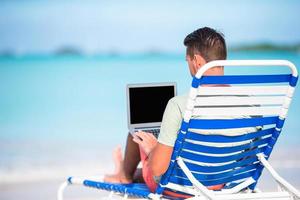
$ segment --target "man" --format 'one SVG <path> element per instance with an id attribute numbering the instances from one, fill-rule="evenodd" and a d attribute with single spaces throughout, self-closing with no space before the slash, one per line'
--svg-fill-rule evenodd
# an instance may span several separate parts
<path id="1" fill-rule="evenodd" d="M 154 179 L 165 173 L 169 165 L 173 148 L 183 117 L 187 96 L 176 96 L 169 101 L 164 113 L 159 136 L 157 140 L 152 134 L 141 132 L 133 133 L 133 135 L 129 134 L 127 140 L 124 159 L 122 158 L 122 154 L 119 147 L 114 153 L 114 158 L 116 166 L 115 174 L 105 176 L 104 180 L 108 182 L 117 182 L 124 183 L 139 182 L 143 181 L 147 184 L 151 191 L 155 190 L 157 183 Z M 226 45 L 222 34 L 208 27 L 204 27 L 193 32 L 186 37 L 183 44 L 187 47 L 186 52 L 186 59 L 191 75 L 194 76 L 200 68 L 208 62 L 215 60 L 224 60 L 227 56 Z M 223 67 L 219 66 L 206 71 L 204 75 L 223 75 L 224 71 Z M 142 173 L 136 168 L 141 160 L 143 165 Z M 213 190 L 218 188 L 209 188 Z"/>

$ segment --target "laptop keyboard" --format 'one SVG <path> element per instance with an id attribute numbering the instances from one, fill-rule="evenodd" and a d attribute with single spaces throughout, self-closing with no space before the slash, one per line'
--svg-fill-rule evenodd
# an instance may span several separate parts
<path id="1" fill-rule="evenodd" d="M 157 139 L 160 132 L 160 129 L 158 128 L 156 129 L 151 129 L 141 130 L 141 131 L 153 134 Z"/>

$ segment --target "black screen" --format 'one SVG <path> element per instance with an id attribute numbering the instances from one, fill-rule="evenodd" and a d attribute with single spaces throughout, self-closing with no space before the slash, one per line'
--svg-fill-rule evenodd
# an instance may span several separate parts
<path id="1" fill-rule="evenodd" d="M 130 114 L 131 124 L 145 123 L 160 122 L 162 121 L 162 117 L 166 106 L 168 102 L 174 95 L 174 86 L 154 86 L 150 87 L 145 87 L 129 88 L 130 110 Z"/>

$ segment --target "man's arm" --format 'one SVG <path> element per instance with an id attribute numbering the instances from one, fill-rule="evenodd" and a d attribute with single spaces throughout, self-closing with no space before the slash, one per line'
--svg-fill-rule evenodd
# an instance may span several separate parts
<path id="1" fill-rule="evenodd" d="M 159 176 L 165 173 L 169 166 L 172 153 L 173 149 L 173 147 L 159 143 L 155 137 L 150 133 L 140 132 L 136 132 L 133 136 L 133 141 L 139 144 L 140 146 L 144 151 L 148 157 L 149 165 L 150 170 L 152 171 L 152 175 L 157 176 Z"/>
<path id="2" fill-rule="evenodd" d="M 173 151 L 173 147 L 169 146 L 159 143 L 157 143 L 153 150 L 150 152 L 149 157 L 149 167 L 152 173 L 152 175 L 156 176 L 160 176 L 166 172 L 168 168 L 170 163 L 171 157 Z"/>

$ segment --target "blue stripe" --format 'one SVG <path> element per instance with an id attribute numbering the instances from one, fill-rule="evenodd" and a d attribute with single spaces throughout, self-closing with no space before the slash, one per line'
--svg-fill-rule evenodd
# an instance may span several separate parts
<path id="1" fill-rule="evenodd" d="M 69 177 L 67 180 L 69 184 L 74 184 L 72 182 L 72 178 L 74 177 Z"/>
<path id="2" fill-rule="evenodd" d="M 218 163 L 234 161 L 244 158 L 247 156 L 254 156 L 258 153 L 265 152 L 263 151 L 267 148 L 265 147 L 261 147 L 263 148 L 259 148 L 252 150 L 233 155 L 220 157 L 204 155 L 201 155 L 189 152 L 183 151 L 180 152 L 180 156 L 183 158 L 184 158 L 195 161 L 207 163 Z"/>
<path id="3" fill-rule="evenodd" d="M 208 146 L 186 142 L 183 145 L 182 149 L 186 150 L 190 150 L 203 153 L 222 154 L 228 153 L 232 153 L 240 151 L 258 147 L 260 145 L 266 144 L 269 142 L 270 138 L 271 137 L 267 138 L 266 138 L 245 144 L 238 146 L 222 147 Z"/>
<path id="4" fill-rule="evenodd" d="M 228 164 L 220 166 L 201 166 L 193 163 L 185 162 L 186 166 L 191 170 L 189 171 L 195 171 L 204 173 L 208 173 L 221 172 L 227 170 L 236 168 L 252 164 L 255 162 L 258 162 L 258 160 L 256 156 L 248 158 L 246 158 L 241 160 L 237 162 L 235 162 Z"/>
<path id="5" fill-rule="evenodd" d="M 274 132 L 275 128 L 271 128 L 267 129 L 259 131 L 241 135 L 237 136 L 231 136 L 213 135 L 207 135 L 198 133 L 188 132 L 186 136 L 186 139 L 188 139 L 206 142 L 225 143 L 239 142 L 242 141 L 250 140 L 264 136 L 271 134 Z"/>
<path id="6" fill-rule="evenodd" d="M 132 196 L 147 198 L 150 193 L 151 193 L 145 184 L 116 184 L 103 182 L 89 181 L 91 180 L 86 180 L 82 183 L 86 186 L 105 190 L 118 192 L 124 194 L 128 194 Z"/>
<path id="7" fill-rule="evenodd" d="M 235 176 L 231 176 L 227 178 L 223 179 L 219 179 L 212 181 L 201 181 L 201 183 L 205 186 L 211 186 L 220 184 L 227 183 L 234 181 L 235 181 L 246 178 L 253 176 L 254 173 L 252 172 L 249 172 L 241 174 Z M 191 182 L 187 179 L 186 179 L 179 177 L 172 176 L 171 178 L 170 176 L 170 182 L 177 184 L 185 185 L 188 186 L 192 186 Z"/>
<path id="8" fill-rule="evenodd" d="M 189 124 L 184 121 L 183 119 L 182 121 L 180 130 L 186 132 L 188 128 L 188 126 Z"/>
<path id="9" fill-rule="evenodd" d="M 277 128 L 281 129 L 283 127 L 285 119 L 281 119 L 279 117 L 276 125 Z"/>
<path id="10" fill-rule="evenodd" d="M 197 77 L 193 77 L 192 84 L 192 85 L 193 88 L 197 88 L 199 86 L 200 80 L 200 79 L 195 78 Z"/>
<path id="11" fill-rule="evenodd" d="M 290 82 L 289 81 L 290 86 L 295 87 L 297 83 L 298 79 L 298 75 L 297 77 L 292 76 Z"/>
<path id="12" fill-rule="evenodd" d="M 288 82 L 292 79 L 292 75 L 290 74 L 280 74 L 276 75 L 235 75 L 215 76 L 204 76 L 200 79 L 198 79 L 197 83 L 198 85 L 205 84 L 245 84 L 264 83 L 279 83 Z M 196 80 L 193 85 L 193 86 L 196 85 Z"/>
<path id="13" fill-rule="evenodd" d="M 233 119 L 191 119 L 189 123 L 189 128 L 200 129 L 217 129 L 236 128 L 250 127 L 261 126 L 271 124 L 275 124 L 277 121 L 278 117 L 256 117 L 258 118 L 253 118 Z"/>
<path id="14" fill-rule="evenodd" d="M 251 170 L 255 170 L 260 164 L 258 162 L 257 164 L 245 166 L 237 169 L 233 169 L 233 170 L 221 173 L 213 174 L 203 174 L 193 173 L 194 177 L 199 181 L 206 181 L 220 179 L 228 178 L 228 177 L 236 175 L 243 173 L 248 172 Z M 174 171 L 172 176 L 176 176 L 184 178 L 188 178 L 180 168 L 178 168 L 175 170 Z"/>

